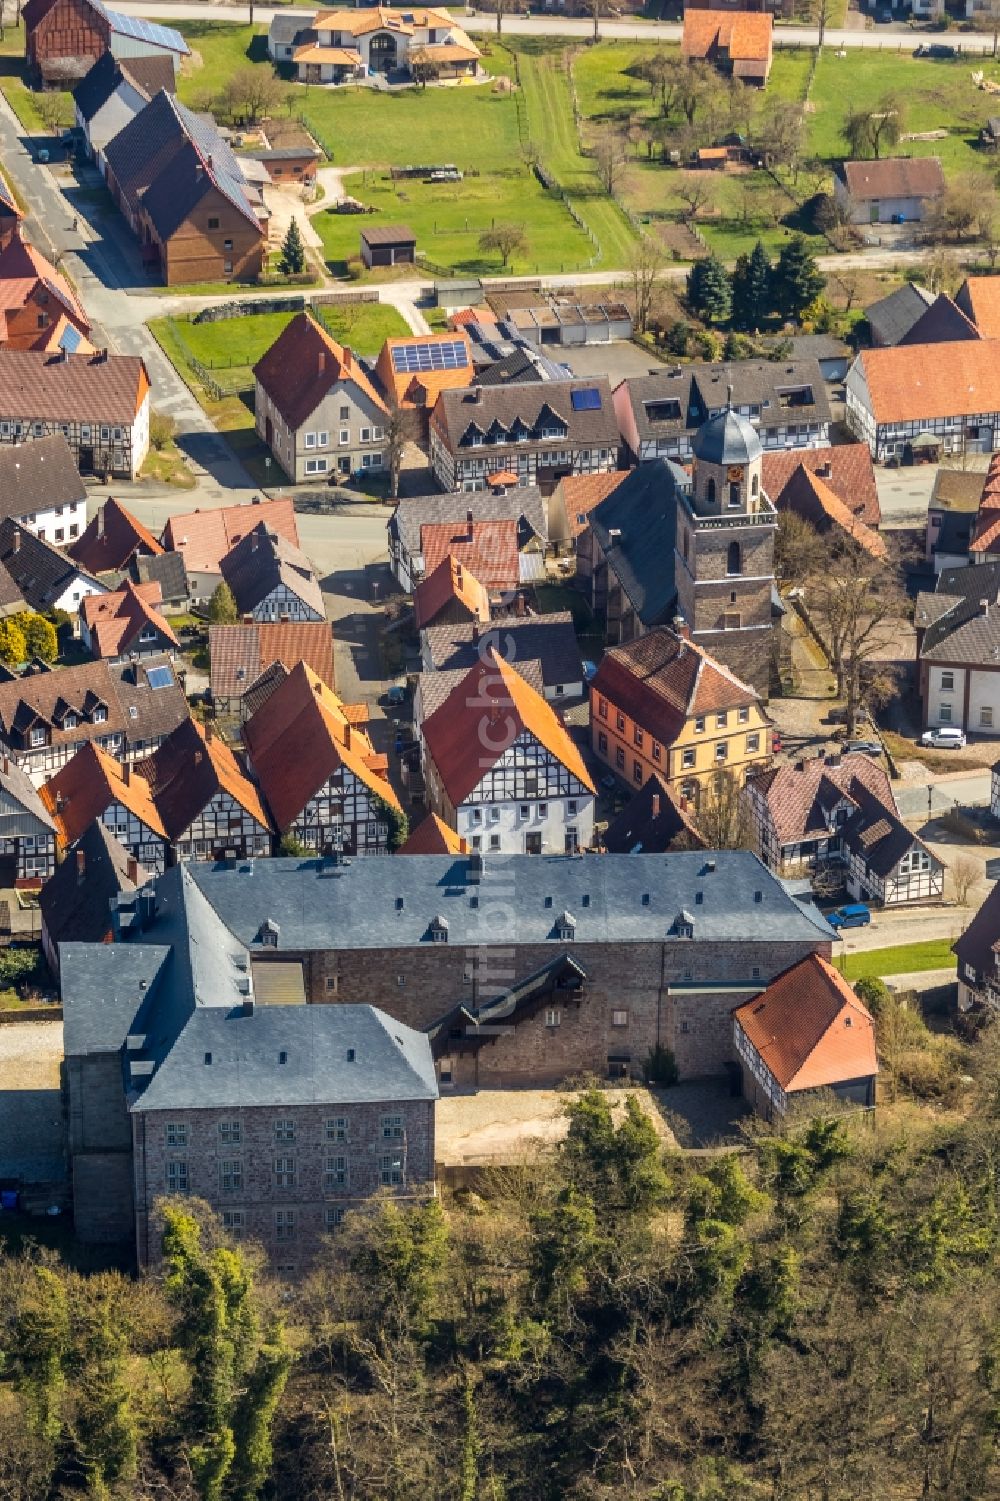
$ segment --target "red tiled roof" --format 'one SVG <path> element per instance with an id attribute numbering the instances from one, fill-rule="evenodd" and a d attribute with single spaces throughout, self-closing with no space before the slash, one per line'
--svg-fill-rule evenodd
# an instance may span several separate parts
<path id="1" fill-rule="evenodd" d="M 843 179 L 851 198 L 860 203 L 872 200 L 938 197 L 944 192 L 945 184 L 941 163 L 936 157 L 905 157 L 858 161 L 843 161 L 841 169 Z"/>
<path id="2" fill-rule="evenodd" d="M 329 688 L 334 688 L 334 653 L 332 628 L 328 622 L 253 622 L 233 625 L 212 625 L 208 628 L 212 698 L 240 698 L 273 663 L 279 662 L 290 671 L 303 660 Z"/>
<path id="3" fill-rule="evenodd" d="M 779 510 L 792 510 L 822 532 L 828 530 L 831 524 L 837 526 L 873 557 L 883 560 L 887 557 L 887 548 L 882 538 L 859 517 L 855 515 L 831 487 L 827 480 L 804 466 L 799 466 L 792 475 L 776 503 Z"/>
<path id="4" fill-rule="evenodd" d="M 40 790 L 41 799 L 55 820 L 62 846 L 73 844 L 115 801 L 129 810 L 156 834 L 166 839 L 166 831 L 146 779 L 134 770 L 122 765 L 92 741 L 81 747 L 70 759 Z"/>
<path id="5" fill-rule="evenodd" d="M 517 587 L 520 581 L 517 524 L 513 519 L 427 523 L 420 527 L 420 548 L 424 561 L 424 578 L 429 577 L 444 559 L 450 556 L 488 589 L 508 589 Z"/>
<path id="6" fill-rule="evenodd" d="M 254 770 L 275 817 L 279 832 L 287 832 L 309 802 L 341 766 L 352 772 L 368 790 L 397 809 L 399 802 L 386 776 L 386 757 L 377 755 L 368 736 L 359 726 L 361 714 L 345 704 L 301 661 L 242 729 Z"/>
<path id="7" fill-rule="evenodd" d="M 956 300 L 961 308 L 968 313 L 983 338 L 990 339 L 1000 338 L 1000 277 L 990 276 L 969 276 L 957 294 Z"/>
<path id="8" fill-rule="evenodd" d="M 269 531 L 276 532 L 298 548 L 299 542 L 293 500 L 287 496 L 275 499 L 175 515 L 169 519 L 164 530 L 163 543 L 166 550 L 182 552 L 187 569 L 192 572 L 221 573 L 222 558 L 259 524 L 264 524 Z"/>
<path id="9" fill-rule="evenodd" d="M 820 475 L 850 511 L 870 526 L 879 527 L 881 516 L 871 454 L 867 444 L 854 442 L 847 444 L 803 450 L 799 449 L 765 451 L 762 461 L 762 484 L 765 492 L 777 506 L 783 488 L 796 470 L 803 467 L 813 472 L 828 471 Z"/>
<path id="10" fill-rule="evenodd" d="M 34 421 L 64 423 L 82 420 L 84 413 L 90 421 L 131 427 L 150 389 L 149 378 L 142 358 L 128 355 L 52 355 L 43 351 L 0 349 L 0 407 Z"/>
<path id="11" fill-rule="evenodd" d="M 195 720 L 189 719 L 178 726 L 153 754 L 135 763 L 134 769 L 149 782 L 154 800 L 171 842 L 180 839 L 217 793 L 227 792 L 264 830 L 271 831 L 272 824 L 256 786 L 247 776 L 233 751 L 217 734 L 205 729 Z"/>
<path id="12" fill-rule="evenodd" d="M 432 408 L 441 390 L 467 387 L 471 384 L 474 373 L 470 343 L 467 335 L 459 329 L 445 333 L 386 339 L 375 365 L 375 373 L 384 391 L 388 393 L 395 406 Z M 417 372 L 396 370 L 393 359 L 393 352 L 408 347 L 441 344 L 453 344 L 457 342 L 464 346 L 466 361 L 460 368 L 438 369 Z"/>
<path id="13" fill-rule="evenodd" d="M 867 386 L 871 410 L 877 423 L 919 422 L 1000 410 L 1000 342 L 986 339 L 935 344 L 930 357 L 925 346 L 902 346 L 864 350 L 858 356 Z"/>
<path id="14" fill-rule="evenodd" d="M 463 854 L 467 852 L 467 842 L 433 813 L 429 813 L 411 833 L 405 842 L 396 853 L 405 855 L 414 854 Z"/>
<path id="15" fill-rule="evenodd" d="M 100 595 L 86 595 L 80 604 L 83 618 L 91 634 L 93 655 L 110 659 L 123 655 L 139 632 L 148 624 L 175 647 L 179 644 L 174 631 L 157 607 L 162 603 L 161 586 L 157 580 L 137 585 L 128 580 L 123 589 Z"/>
<path id="16" fill-rule="evenodd" d="M 805 761 L 779 763 L 752 779 L 751 785 L 765 796 L 779 844 L 785 846 L 828 835 L 829 820 L 833 807 L 844 798 L 856 800 L 858 787 L 866 790 L 894 815 L 898 812 L 887 773 L 874 758 L 862 754 L 844 755 L 837 766 L 821 755 Z"/>
<path id="17" fill-rule="evenodd" d="M 83 308 L 66 278 L 31 244 L 16 235 L 0 254 L 0 306 L 7 308 L 22 308 L 37 283 L 42 280 L 48 290 L 57 296 L 82 332 L 88 333 L 91 326 Z"/>
<path id="18" fill-rule="evenodd" d="M 768 62 L 772 54 L 773 17 L 768 12 L 731 12 L 685 8 L 683 21 L 682 55 L 686 58 L 709 58 L 715 50 L 726 50 L 733 61 Z"/>
<path id="19" fill-rule="evenodd" d="M 591 792 L 595 790 L 579 750 L 549 702 L 490 647 L 482 659 L 459 682 L 421 726 L 422 735 L 452 805 L 460 805 L 521 733 L 529 733 Z"/>
<path id="20" fill-rule="evenodd" d="M 366 372 L 347 347 L 341 345 L 306 311 L 292 319 L 253 368 L 253 372 L 291 430 L 298 430 L 330 392 L 343 381 L 352 381 L 380 411 L 386 412 L 386 404 L 375 389 Z"/>
<path id="21" fill-rule="evenodd" d="M 613 471 L 602 473 L 573 475 L 564 477 L 556 488 L 564 504 L 569 531 L 572 538 L 578 538 L 588 525 L 590 512 L 620 485 L 630 471 Z"/>
<path id="22" fill-rule="evenodd" d="M 813 954 L 793 965 L 776 978 L 760 996 L 734 1009 L 735 1021 L 785 1093 L 822 1088 L 878 1074 L 874 1019 L 842 976 L 825 959 Z"/>
<path id="23" fill-rule="evenodd" d="M 468 324 L 496 325 L 497 321 L 496 315 L 490 307 L 484 306 L 469 307 L 455 311 L 449 315 L 448 322 L 450 327 L 457 330 Z"/>
<path id="24" fill-rule="evenodd" d="M 462 604 L 474 619 L 484 624 L 490 620 L 490 605 L 487 591 L 477 578 L 450 553 L 417 587 L 414 593 L 415 622 L 418 630 L 430 625 L 445 608 L 454 601 Z"/>
<path id="25" fill-rule="evenodd" d="M 81 567 L 94 574 L 124 570 L 137 551 L 152 555 L 162 554 L 164 550 L 149 530 L 115 498 L 109 498 L 93 518 L 81 536 L 72 543 L 68 550 L 69 554 Z"/>
<path id="26" fill-rule="evenodd" d="M 633 641 L 606 651 L 591 685 L 592 696 L 603 696 L 664 745 L 670 745 L 688 719 L 697 716 L 761 704 L 757 692 L 697 645 L 663 626 Z"/>

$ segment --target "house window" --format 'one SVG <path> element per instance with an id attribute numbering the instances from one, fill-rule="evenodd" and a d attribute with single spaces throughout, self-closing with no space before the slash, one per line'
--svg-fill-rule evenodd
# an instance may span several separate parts
<path id="1" fill-rule="evenodd" d="M 705 729 L 705 716 L 698 716 L 694 722 L 694 727 L 695 733 L 703 733 Z"/>
<path id="2" fill-rule="evenodd" d="M 341 422 L 348 421 L 350 417 L 350 409 L 349 405 L 341 405 L 339 409 L 339 419 Z"/>
<path id="3" fill-rule="evenodd" d="M 348 1160 L 346 1155 L 338 1155 L 325 1158 L 324 1177 L 324 1187 L 327 1191 L 346 1187 L 348 1183 Z"/>
<path id="4" fill-rule="evenodd" d="M 727 552 L 727 574 L 731 576 L 741 575 L 742 571 L 742 561 L 741 548 L 739 542 L 733 542 L 729 544 Z"/>
<path id="5" fill-rule="evenodd" d="M 639 748 L 642 748 L 644 739 L 643 731 L 637 726 L 634 727 L 633 735 L 634 745 Z"/>
<path id="6" fill-rule="evenodd" d="M 229 252 L 233 251 L 233 243 L 232 239 L 226 238 L 223 243 L 224 247 L 224 251 Z"/>
<path id="7" fill-rule="evenodd" d="M 724 710 L 716 715 L 716 724 L 718 728 L 723 728 L 727 726 L 727 714 Z"/>
<path id="8" fill-rule="evenodd" d="M 93 723 L 103 723 L 107 721 L 108 716 L 108 712 L 106 708 L 101 705 L 94 709 L 93 718 Z"/>
<path id="9" fill-rule="evenodd" d="M 221 1143 L 237 1145 L 241 1143 L 241 1122 L 237 1119 L 219 1121 L 218 1130 Z"/>
<path id="10" fill-rule="evenodd" d="M 341 446 L 348 445 L 350 441 L 350 434 L 348 429 L 341 429 L 339 432 L 339 443 Z"/>
<path id="11" fill-rule="evenodd" d="M 608 717 L 608 703 L 606 699 L 602 697 L 598 701 L 598 712 L 600 717 L 606 720 Z"/>
<path id="12" fill-rule="evenodd" d="M 328 462 L 326 457 L 318 458 L 306 459 L 305 468 L 306 473 L 325 473 L 328 467 Z"/>
<path id="13" fill-rule="evenodd" d="M 316 446 L 316 434 L 313 432 L 307 432 L 304 437 L 304 446 L 308 449 Z"/>
<path id="14" fill-rule="evenodd" d="M 617 1027 L 626 1027 L 628 1024 L 628 1011 L 623 1009 L 617 1009 L 612 1011 L 612 1026 Z"/>
<path id="15" fill-rule="evenodd" d="M 275 1157 L 273 1164 L 275 1186 L 281 1188 L 294 1188 L 296 1180 L 295 1159 L 291 1157 Z"/>
<path id="16" fill-rule="evenodd" d="M 599 753 L 606 756 L 608 751 L 608 738 L 605 732 L 599 732 L 598 737 L 598 747 Z"/>
<path id="17" fill-rule="evenodd" d="M 275 1233 L 276 1239 L 286 1241 L 294 1239 L 295 1229 L 295 1211 L 288 1209 L 275 1211 Z"/>
<path id="18" fill-rule="evenodd" d="M 538 814 L 540 819 L 545 819 L 547 816 L 547 803 L 540 803 L 538 806 Z"/>
<path id="19" fill-rule="evenodd" d="M 233 268 L 233 263 L 231 259 L 225 259 L 223 269 L 225 275 L 232 274 Z"/>
<path id="20" fill-rule="evenodd" d="M 715 747 L 715 761 L 718 763 L 725 762 L 728 758 L 728 742 L 723 741 L 717 743 Z"/>
<path id="21" fill-rule="evenodd" d="M 617 746 L 615 756 L 616 766 L 620 769 L 624 770 L 625 766 L 625 752 L 623 748 Z"/>
<path id="22" fill-rule="evenodd" d="M 188 1165 L 185 1160 L 179 1159 L 166 1162 L 166 1185 L 168 1193 L 188 1193 L 189 1185 Z"/>
<path id="23" fill-rule="evenodd" d="M 682 756 L 682 767 L 685 769 L 691 769 L 695 767 L 696 761 L 696 752 L 695 748 L 683 749 Z"/>
<path id="24" fill-rule="evenodd" d="M 642 764 L 637 758 L 633 762 L 633 780 L 636 784 L 641 785 L 643 778 L 643 771 Z"/>
<path id="25" fill-rule="evenodd" d="M 34 747 L 44 746 L 46 739 L 46 733 L 45 728 L 33 728 L 30 732 L 30 745 Z"/>
<path id="26" fill-rule="evenodd" d="M 404 1181 L 404 1175 L 402 1158 L 394 1153 L 380 1157 L 380 1181 L 382 1185 L 402 1185 Z"/>
<path id="27" fill-rule="evenodd" d="M 241 1210 L 222 1210 L 222 1217 L 223 1228 L 235 1239 L 242 1238 L 245 1228 L 245 1212 Z"/>
<path id="28" fill-rule="evenodd" d="M 942 671 L 940 675 L 940 687 L 942 691 L 954 691 L 954 671 Z"/>
<path id="29" fill-rule="evenodd" d="M 993 710 L 992 706 L 982 706 L 980 710 L 980 726 L 984 728 L 993 728 Z"/>
<path id="30" fill-rule="evenodd" d="M 653 761 L 660 762 L 662 758 L 662 750 L 661 746 L 658 742 L 653 741 L 651 746 Z"/>
<path id="31" fill-rule="evenodd" d="M 576 800 L 569 800 L 567 803 L 567 817 L 575 817 L 577 813 L 577 809 L 578 805 Z"/>
<path id="32" fill-rule="evenodd" d="M 187 1124 L 168 1122 L 166 1126 L 166 1147 L 177 1148 L 187 1147 L 188 1139 Z"/>
<path id="33" fill-rule="evenodd" d="M 943 723 L 950 723 L 952 720 L 952 704 L 943 703 L 939 705 L 938 716 L 939 720 Z"/>
<path id="34" fill-rule="evenodd" d="M 241 1160 L 237 1159 L 219 1161 L 220 1189 L 224 1192 L 242 1191 L 243 1185 L 243 1165 Z"/>
<path id="35" fill-rule="evenodd" d="M 367 443 L 371 441 L 371 429 L 367 427 L 362 427 L 360 430 L 360 441 L 363 443 Z"/>
<path id="36" fill-rule="evenodd" d="M 501 847 L 501 836 L 498 834 L 491 834 L 489 847 L 491 851 L 499 851 Z"/>
<path id="37" fill-rule="evenodd" d="M 545 1014 L 545 1026 L 551 1028 L 555 1028 L 561 1026 L 561 1011 L 557 1008 L 547 1008 Z"/>
<path id="38" fill-rule="evenodd" d="M 626 727 L 625 716 L 619 712 L 620 713 L 616 713 L 616 727 L 619 732 L 624 732 Z"/>
<path id="39" fill-rule="evenodd" d="M 385 1139 L 398 1139 L 403 1137 L 404 1133 L 402 1116 L 398 1114 L 382 1116 L 380 1122 L 381 1135 Z"/>
<path id="40" fill-rule="evenodd" d="M 324 1209 L 324 1225 L 326 1229 L 334 1229 L 339 1228 L 343 1221 L 344 1215 L 344 1210 L 343 1206 L 331 1206 Z"/>
<path id="41" fill-rule="evenodd" d="M 295 1142 L 295 1121 L 289 1118 L 279 1118 L 274 1121 L 274 1140 L 281 1142 Z"/>
<path id="42" fill-rule="evenodd" d="M 220 226 L 220 219 L 216 216 L 209 216 L 207 223 L 208 230 L 217 230 Z"/>
<path id="43" fill-rule="evenodd" d="M 745 706 L 738 709 L 738 722 L 741 724 L 745 724 L 749 722 L 749 707 Z"/>
<path id="44" fill-rule="evenodd" d="M 317 433 L 317 446 L 324 447 L 329 444 L 329 432 L 326 430 L 322 430 Z"/>

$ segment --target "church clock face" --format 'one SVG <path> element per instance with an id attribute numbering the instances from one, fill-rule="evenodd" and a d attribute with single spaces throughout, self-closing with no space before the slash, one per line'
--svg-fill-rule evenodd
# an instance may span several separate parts
<path id="1" fill-rule="evenodd" d="M 730 483 L 738 483 L 742 480 L 743 472 L 741 466 L 730 466 L 727 472 L 727 478 Z"/>

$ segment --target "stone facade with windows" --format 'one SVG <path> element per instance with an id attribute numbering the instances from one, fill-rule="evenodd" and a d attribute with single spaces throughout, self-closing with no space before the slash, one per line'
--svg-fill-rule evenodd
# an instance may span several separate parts
<path id="1" fill-rule="evenodd" d="M 1000 562 L 994 561 L 944 569 L 938 576 L 936 591 L 918 594 L 914 615 L 918 665 L 918 678 L 925 726 L 932 728 L 950 725 L 969 733 L 993 736 L 1000 733 Z"/>

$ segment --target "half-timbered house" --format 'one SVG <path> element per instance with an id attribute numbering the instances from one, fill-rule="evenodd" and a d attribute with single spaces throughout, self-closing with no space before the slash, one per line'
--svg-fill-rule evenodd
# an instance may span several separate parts
<path id="1" fill-rule="evenodd" d="M 174 855 L 178 858 L 240 858 L 269 855 L 272 851 L 272 824 L 260 794 L 233 750 L 211 729 L 190 718 L 176 728 L 155 753 L 136 763 L 135 770 L 146 780 Z"/>
<path id="2" fill-rule="evenodd" d="M 52 610 L 61 610 L 75 616 L 85 597 L 103 595 L 106 591 L 103 584 L 77 565 L 57 546 L 47 541 L 27 525 L 11 516 L 0 520 L 0 560 L 30 610 L 42 613 Z"/>
<path id="3" fill-rule="evenodd" d="M 188 716 L 188 703 L 171 665 L 164 657 L 112 667 L 105 661 L 92 661 L 69 667 L 33 670 L 0 685 L 0 749 L 27 772 L 36 787 L 69 760 L 81 746 L 92 741 L 126 763 L 148 754 Z"/>
<path id="4" fill-rule="evenodd" d="M 210 684 L 211 699 L 217 713 L 240 714 L 242 718 L 250 718 L 249 704 L 260 707 L 262 679 L 276 664 L 286 670 L 274 677 L 274 688 L 300 662 L 304 662 L 331 689 L 335 688 L 333 638 L 331 626 L 325 622 L 253 622 L 209 626 Z"/>
<path id="5" fill-rule="evenodd" d="M 55 868 L 56 844 L 56 827 L 42 799 L 25 771 L 5 754 L 0 760 L 0 885 L 7 887 L 37 885 L 50 876 Z"/>
<path id="6" fill-rule="evenodd" d="M 58 976 L 60 972 L 60 946 L 65 943 L 110 943 L 112 936 L 111 912 L 114 902 L 148 880 L 149 874 L 100 823 L 95 822 L 69 852 L 42 887 L 39 895 L 42 949 L 52 974 Z"/>
<path id="7" fill-rule="evenodd" d="M 179 552 L 183 557 L 188 579 L 190 598 L 193 603 L 207 601 L 222 578 L 222 559 L 259 524 L 264 523 L 269 532 L 278 532 L 297 548 L 299 541 L 293 501 L 287 496 L 265 501 L 256 499 L 251 502 L 172 515 L 164 527 L 162 543 L 167 550 Z"/>
<path id="8" fill-rule="evenodd" d="M 278 621 L 305 622 L 326 620 L 326 611 L 319 582 L 306 555 L 277 531 L 272 531 L 262 521 L 221 560 L 221 571 L 233 594 L 238 610 L 258 621 Z"/>
<path id="9" fill-rule="evenodd" d="M 401 807 L 387 777 L 387 756 L 376 753 L 364 726 L 368 718 L 365 705 L 347 705 L 303 662 L 299 662 L 242 729 L 253 771 L 274 817 L 278 833 L 319 854 L 341 851 L 351 854 L 385 854 L 391 846 L 391 832 Z"/>
<path id="10" fill-rule="evenodd" d="M 595 788 L 577 746 L 543 693 L 511 666 L 491 647 L 470 671 L 447 676 L 454 684 L 428 713 L 427 691 L 437 674 L 423 675 L 432 682 L 422 682 L 419 725 L 421 755 L 430 809 L 469 842 L 470 849 L 533 854 L 571 853 L 592 844 Z"/>
<path id="11" fill-rule="evenodd" d="M 14 239 L 20 236 L 20 225 L 24 216 L 4 178 L 0 175 L 0 251 L 4 250 Z"/>
<path id="12" fill-rule="evenodd" d="M 113 497 L 109 497 L 100 507 L 90 522 L 72 544 L 68 549 L 70 556 L 82 567 L 92 574 L 121 573 L 139 556 L 161 556 L 165 550 L 145 525 Z M 83 493 L 83 520 L 86 514 L 86 497 Z"/>
<path id="13" fill-rule="evenodd" d="M 138 356 L 112 355 L 103 350 L 91 355 L 0 348 L 0 443 L 17 443 L 59 431 L 67 440 L 80 474 L 104 474 L 135 479 L 143 463 L 149 448 L 149 379 L 143 360 Z"/>
<path id="14" fill-rule="evenodd" d="M 95 656 L 122 662 L 130 657 L 163 654 L 173 655 L 179 645 L 177 636 L 161 611 L 162 597 L 159 582 L 135 585 L 128 579 L 122 589 L 99 595 L 84 596 L 80 604 L 81 638 L 85 647 Z"/>
<path id="15" fill-rule="evenodd" d="M 99 822 L 135 858 L 152 873 L 166 868 L 170 843 L 146 778 L 93 743 L 84 746 L 40 790 L 40 796 L 49 815 L 54 821 L 62 850 L 75 845 L 95 822 Z"/>
<path id="16" fill-rule="evenodd" d="M 10 349 L 55 351 L 61 347 L 72 353 L 94 352 L 88 341 L 91 327 L 85 311 L 68 281 L 35 247 L 18 235 L 0 253 L 0 346 Z"/>

